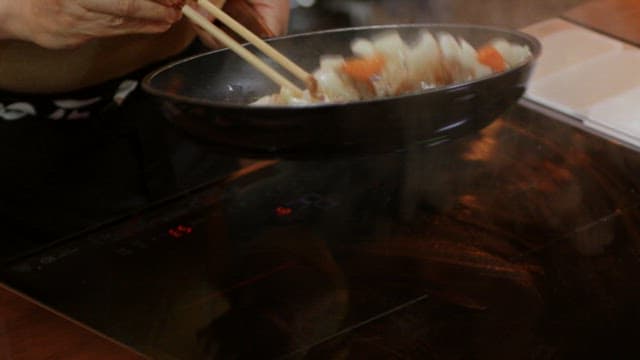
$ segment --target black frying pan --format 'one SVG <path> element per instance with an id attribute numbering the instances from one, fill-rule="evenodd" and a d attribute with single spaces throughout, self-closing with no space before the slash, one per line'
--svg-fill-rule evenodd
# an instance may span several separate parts
<path id="1" fill-rule="evenodd" d="M 325 104 L 302 107 L 258 107 L 246 105 L 261 96 L 279 91 L 277 86 L 229 50 L 213 51 L 173 63 L 148 75 L 143 82 L 143 89 L 158 97 L 169 120 L 196 137 L 219 146 L 223 149 L 244 152 L 253 155 L 303 156 L 350 152 L 378 152 L 399 150 L 413 143 L 436 144 L 476 131 L 486 126 L 520 98 L 524 92 L 536 57 L 541 53 L 538 40 L 520 32 L 482 26 L 460 25 L 419 25 L 415 24 L 342 29 L 282 37 L 269 40 L 270 44 L 310 72 L 318 66 L 320 56 L 326 54 L 351 55 L 350 44 L 357 37 L 369 38 L 378 33 L 390 30 L 398 31 L 405 40 L 410 41 L 418 36 L 421 29 L 435 33 L 443 31 L 462 37 L 477 47 L 496 37 L 500 37 L 515 43 L 528 45 L 534 56 L 529 62 L 505 72 L 487 78 L 429 90 L 420 93 L 376 100 L 339 104 Z M 262 56 L 266 62 L 275 66 L 274 62 Z"/>

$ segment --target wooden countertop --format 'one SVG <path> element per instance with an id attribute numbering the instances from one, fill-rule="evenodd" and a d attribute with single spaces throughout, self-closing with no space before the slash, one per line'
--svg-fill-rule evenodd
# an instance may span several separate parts
<path id="1" fill-rule="evenodd" d="M 140 360 L 146 358 L 131 349 L 56 312 L 1 284 L 0 285 L 0 359 L 20 360 L 25 359 L 55 359 L 76 360 L 85 359 L 89 360 L 112 359 Z"/>
<path id="2" fill-rule="evenodd" d="M 583 26 L 608 34 L 636 45 L 640 45 L 640 1 L 636 0 L 593 0 L 571 9 L 562 16 Z"/>

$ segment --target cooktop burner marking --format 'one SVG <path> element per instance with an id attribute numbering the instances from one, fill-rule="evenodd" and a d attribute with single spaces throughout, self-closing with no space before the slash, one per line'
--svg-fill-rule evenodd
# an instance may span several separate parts
<path id="1" fill-rule="evenodd" d="M 201 298 L 196 301 L 191 303 L 183 308 L 186 309 L 196 306 L 201 305 L 215 298 L 220 297 L 227 293 L 252 284 L 267 278 L 285 270 L 291 268 L 298 263 L 294 261 L 290 261 L 282 264 L 274 268 L 269 271 L 244 280 L 224 290 L 218 291 L 213 292 Z"/>
<path id="2" fill-rule="evenodd" d="M 395 307 L 363 321 L 348 327 L 305 347 L 279 358 L 280 360 L 289 359 L 306 352 L 317 346 L 355 330 L 385 317 L 423 301 L 429 298 L 431 294 L 427 293 L 426 294 Z"/>

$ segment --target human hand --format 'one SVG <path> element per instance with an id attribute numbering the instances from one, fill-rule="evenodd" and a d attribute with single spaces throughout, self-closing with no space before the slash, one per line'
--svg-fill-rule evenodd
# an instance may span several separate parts
<path id="1" fill-rule="evenodd" d="M 266 37 L 285 34 L 287 30 L 290 10 L 289 7 L 289 0 L 226 0 L 211 0 L 214 5 L 219 6 L 223 6 L 225 12 L 259 36 Z M 220 43 L 208 33 L 195 25 L 195 28 L 202 42 L 212 48 L 217 48 L 221 47 Z M 211 21 L 215 21 L 209 13 L 204 10 L 199 9 L 195 3 L 193 7 L 199 10 L 199 12 Z"/>
<path id="2" fill-rule="evenodd" d="M 186 0 L 0 0 L 0 39 L 16 39 L 28 41 L 46 48 L 56 49 L 74 47 L 92 39 L 127 34 L 145 34 L 165 32 L 181 17 L 179 9 Z"/>
<path id="3" fill-rule="evenodd" d="M 262 18 L 266 24 L 268 28 L 272 31 L 274 35 L 281 35 L 287 32 L 290 9 L 289 4 L 290 4 L 289 0 L 246 0 L 256 11 Z"/>

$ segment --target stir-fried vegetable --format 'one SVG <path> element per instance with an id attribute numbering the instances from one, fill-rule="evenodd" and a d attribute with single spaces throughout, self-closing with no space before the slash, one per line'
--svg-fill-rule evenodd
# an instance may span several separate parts
<path id="1" fill-rule="evenodd" d="M 295 96 L 284 88 L 279 93 L 262 98 L 253 104 L 262 105 L 301 105 L 326 102 L 348 102 L 415 92 L 452 83 L 472 80 L 507 70 L 525 62 L 532 56 L 528 47 L 510 43 L 503 39 L 497 39 L 476 49 L 466 41 L 446 33 L 432 34 L 424 32 L 414 44 L 406 44 L 397 32 L 383 34 L 371 40 L 357 38 L 352 44 L 353 57 L 347 59 L 337 55 L 325 56 L 320 59 L 320 67 L 313 73 L 317 86 L 313 93 L 305 91 L 302 96 Z"/>

